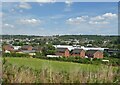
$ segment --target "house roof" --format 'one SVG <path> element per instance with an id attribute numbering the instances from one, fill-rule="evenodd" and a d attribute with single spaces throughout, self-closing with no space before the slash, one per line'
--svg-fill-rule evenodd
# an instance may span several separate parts
<path id="1" fill-rule="evenodd" d="M 75 49 L 73 48 L 77 48 L 69 45 L 52 45 L 56 48 L 68 48 L 70 50 Z"/>
<path id="2" fill-rule="evenodd" d="M 57 48 L 57 52 L 64 52 L 69 48 Z"/>
<path id="3" fill-rule="evenodd" d="M 79 53 L 84 49 L 75 49 L 71 52 L 74 53 Z"/>
<path id="4" fill-rule="evenodd" d="M 13 46 L 9 44 L 10 45 L 3 45 L 3 47 L 8 47 L 13 48 Z"/>
<path id="5" fill-rule="evenodd" d="M 27 50 L 21 50 L 21 52 L 26 53 L 34 53 L 36 51 L 34 50 L 29 51 Z"/>
<path id="6" fill-rule="evenodd" d="M 25 45 L 20 48 L 25 49 L 26 49 L 30 47 L 33 47 L 29 45 Z"/>
<path id="7" fill-rule="evenodd" d="M 94 53 L 95 53 L 99 50 L 88 50 L 87 52 L 86 50 L 86 55 L 94 55 Z"/>
<path id="8" fill-rule="evenodd" d="M 39 46 L 35 46 L 31 49 L 36 50 L 40 50 L 43 49 Z"/>

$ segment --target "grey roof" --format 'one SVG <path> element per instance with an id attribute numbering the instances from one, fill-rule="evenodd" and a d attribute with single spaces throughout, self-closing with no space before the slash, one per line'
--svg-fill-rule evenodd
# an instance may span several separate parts
<path id="1" fill-rule="evenodd" d="M 88 50 L 87 52 L 86 50 L 86 55 L 94 55 L 94 53 L 95 53 L 99 50 Z"/>
<path id="2" fill-rule="evenodd" d="M 40 50 L 43 49 L 39 46 L 35 46 L 31 49 L 36 50 Z"/>
<path id="3" fill-rule="evenodd" d="M 21 50 L 21 52 L 26 53 L 34 53 L 36 51 L 34 50 L 29 51 L 27 50 Z"/>
<path id="4" fill-rule="evenodd" d="M 69 48 L 57 48 L 57 52 L 64 52 Z"/>
<path id="5" fill-rule="evenodd" d="M 25 45 L 20 48 L 25 49 L 26 49 L 32 46 L 28 45 Z"/>
<path id="6" fill-rule="evenodd" d="M 84 49 L 73 49 L 72 53 L 79 53 Z"/>

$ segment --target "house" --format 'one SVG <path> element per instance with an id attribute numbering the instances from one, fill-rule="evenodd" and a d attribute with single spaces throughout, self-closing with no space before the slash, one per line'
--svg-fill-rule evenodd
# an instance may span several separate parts
<path id="1" fill-rule="evenodd" d="M 3 45 L 3 48 L 2 48 L 4 52 L 9 51 L 10 52 L 14 50 L 14 47 L 11 45 Z"/>
<path id="2" fill-rule="evenodd" d="M 69 51 L 68 48 L 57 48 L 56 51 L 56 55 L 61 56 L 69 57 L 70 53 L 69 55 Z"/>
<path id="3" fill-rule="evenodd" d="M 85 57 L 85 51 L 82 49 L 73 49 L 71 52 L 71 56 L 79 56 L 83 58 Z"/>
<path id="4" fill-rule="evenodd" d="M 72 45 L 74 46 L 70 45 L 52 45 L 56 48 L 68 48 L 69 50 L 70 51 L 76 48 L 80 48 L 80 46 L 78 45 Z"/>
<path id="5" fill-rule="evenodd" d="M 109 56 L 114 55 L 118 55 L 118 54 L 120 51 L 119 49 L 115 49 L 109 48 L 111 49 L 106 49 L 103 51 L 109 55 Z"/>
<path id="6" fill-rule="evenodd" d="M 103 52 L 98 50 L 89 50 L 87 51 L 86 51 L 85 55 L 89 58 L 103 58 Z"/>
<path id="7" fill-rule="evenodd" d="M 62 56 L 54 55 L 47 55 L 47 57 L 53 57 L 51 58 L 57 57 L 58 58 Z"/>
<path id="8" fill-rule="evenodd" d="M 42 48 L 38 46 L 35 46 L 31 49 L 34 50 L 36 51 L 34 52 L 42 52 Z"/>
<path id="9" fill-rule="evenodd" d="M 22 47 L 20 46 L 13 46 L 14 48 L 14 50 L 18 50 Z"/>
<path id="10" fill-rule="evenodd" d="M 21 47 L 20 50 L 26 50 L 30 51 L 34 48 L 33 47 L 29 45 L 25 45 Z"/>
<path id="11" fill-rule="evenodd" d="M 35 50 L 29 50 L 31 51 L 27 50 L 22 50 L 15 53 L 27 54 L 29 54 L 31 56 L 36 55 Z"/>

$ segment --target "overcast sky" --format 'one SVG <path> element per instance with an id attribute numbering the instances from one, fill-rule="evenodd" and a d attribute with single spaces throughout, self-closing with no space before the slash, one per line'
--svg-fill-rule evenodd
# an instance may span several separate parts
<path id="1" fill-rule="evenodd" d="M 2 14 L 2 34 L 16 34 L 40 35 L 53 35 L 60 34 L 58 35 L 65 34 L 88 34 L 97 35 L 95 34 L 102 35 L 117 35 L 118 33 L 118 3 L 116 2 L 88 2 L 69 2 L 65 1 L 67 2 L 57 2 L 45 3 L 35 2 L 3 2 L 2 5 L 2 10 L 0 13 L 1 16 Z"/>

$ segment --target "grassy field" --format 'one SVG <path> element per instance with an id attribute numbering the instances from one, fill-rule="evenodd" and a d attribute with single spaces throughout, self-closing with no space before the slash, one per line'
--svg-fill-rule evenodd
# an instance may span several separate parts
<path id="1" fill-rule="evenodd" d="M 61 70 L 64 71 L 68 71 L 76 69 L 80 70 L 79 69 L 89 70 L 92 71 L 101 70 L 101 68 L 106 67 L 107 69 L 107 66 L 103 65 L 98 65 L 84 64 L 75 63 L 71 62 L 67 62 L 53 61 L 46 60 L 42 59 L 30 58 L 16 58 L 14 57 L 10 58 L 12 57 L 7 57 L 6 60 L 10 63 L 14 65 L 23 66 L 23 65 L 27 67 L 29 67 L 33 69 L 38 70 L 42 69 L 44 67 L 48 67 L 48 68 L 61 71 Z M 118 68 L 113 68 L 116 69 Z"/>
<path id="2" fill-rule="evenodd" d="M 5 58 L 8 63 L 12 64 L 13 67 L 7 67 L 7 64 L 5 67 L 8 71 L 10 74 L 9 70 L 11 69 L 11 71 L 13 70 L 17 70 L 16 71 L 12 73 L 15 73 L 17 75 L 21 74 L 20 73 L 25 75 L 26 71 L 25 70 L 25 73 L 23 68 L 20 72 L 17 71 L 20 71 L 15 69 L 16 65 L 17 67 L 21 67 L 22 66 L 31 68 L 33 70 L 40 71 L 37 74 L 37 75 L 32 72 L 32 73 L 27 71 L 29 73 L 26 73 L 31 75 L 29 76 L 34 79 L 30 80 L 33 82 L 31 83 L 38 81 L 36 82 L 49 83 L 61 83 L 59 82 L 68 83 L 77 83 L 75 82 L 84 83 L 92 83 L 99 82 L 104 83 L 108 82 L 111 83 L 115 82 L 119 82 L 119 79 L 117 75 L 120 74 L 119 68 L 117 67 L 103 65 L 99 65 L 83 64 L 68 62 L 52 61 L 42 59 L 30 58 L 21 58 L 7 57 Z M 6 73 L 3 73 L 6 75 L 7 72 L 4 70 Z M 29 79 L 26 82 L 30 82 Z M 22 82 L 25 82 L 24 79 Z M 19 81 L 17 82 L 21 82 L 22 81 Z M 7 79 L 6 77 L 4 78 Z M 14 75 L 13 77 L 15 77 Z M 9 82 L 11 82 L 10 80 Z M 36 76 L 38 77 L 35 77 Z M 42 77 L 39 77 L 40 76 Z"/>

